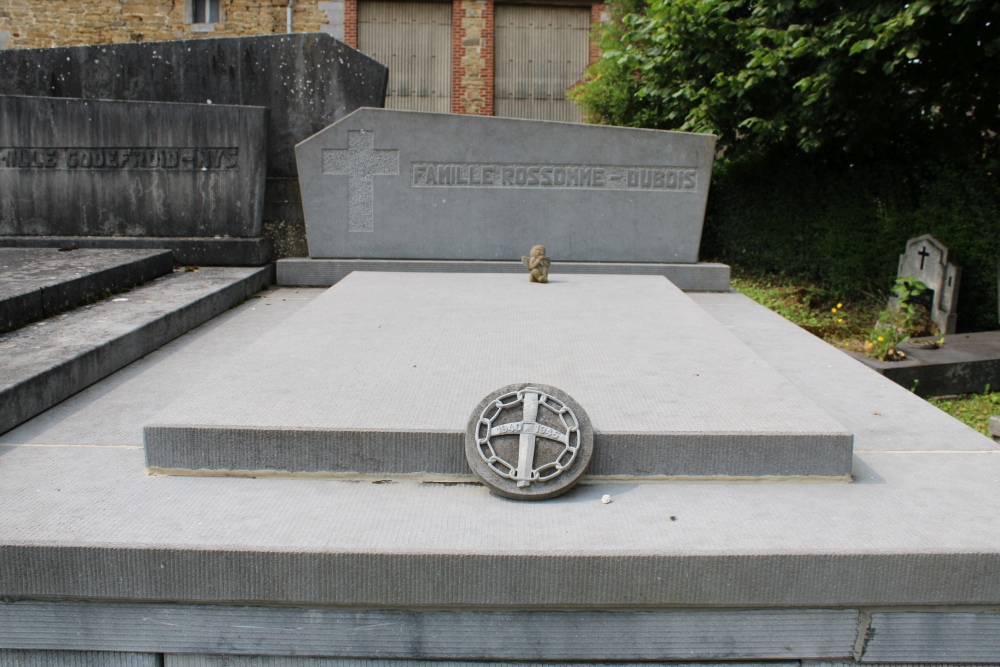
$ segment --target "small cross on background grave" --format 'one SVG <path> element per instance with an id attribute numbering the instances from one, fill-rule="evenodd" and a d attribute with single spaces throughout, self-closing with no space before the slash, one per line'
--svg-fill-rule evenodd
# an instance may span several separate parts
<path id="1" fill-rule="evenodd" d="M 925 269 L 925 264 L 926 258 L 930 256 L 929 251 L 928 253 L 925 245 L 918 254 L 921 258 L 920 267 L 921 271 Z"/>
<path id="2" fill-rule="evenodd" d="M 399 175 L 399 150 L 374 150 L 374 133 L 370 131 L 348 131 L 348 149 L 327 149 L 323 151 L 323 174 L 328 175 L 349 175 L 348 232 L 374 232 L 373 189 L 373 175 Z"/>

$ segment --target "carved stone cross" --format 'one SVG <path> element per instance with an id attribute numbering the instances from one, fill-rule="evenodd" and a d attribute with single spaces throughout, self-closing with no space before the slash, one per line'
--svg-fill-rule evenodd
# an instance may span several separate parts
<path id="1" fill-rule="evenodd" d="M 374 232 L 373 197 L 373 175 L 399 175 L 399 150 L 374 150 L 374 132 L 364 130 L 348 132 L 348 149 L 327 149 L 323 151 L 323 174 L 328 175 L 348 175 L 349 198 L 348 203 L 348 232 Z"/>
<path id="2" fill-rule="evenodd" d="M 568 435 L 537 422 L 540 397 L 538 393 L 526 392 L 523 397 L 523 421 L 503 424 L 492 428 L 490 432 L 491 436 L 514 434 L 519 434 L 519 454 L 516 474 L 514 478 L 519 488 L 526 488 L 533 479 L 532 475 L 533 471 L 536 437 L 541 437 L 568 444 L 569 440 Z"/>

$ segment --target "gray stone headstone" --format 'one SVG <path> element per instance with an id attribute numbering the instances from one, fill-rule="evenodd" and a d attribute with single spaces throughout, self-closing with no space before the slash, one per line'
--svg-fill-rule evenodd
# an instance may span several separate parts
<path id="1" fill-rule="evenodd" d="M 388 68 L 325 33 L 205 39 L 5 51 L 0 54 L 0 94 L 195 103 L 265 106 L 272 110 L 267 131 L 269 177 L 295 177 L 294 145 L 361 106 L 383 106 Z"/>
<path id="2" fill-rule="evenodd" d="M 954 333 L 957 317 L 957 303 L 961 272 L 960 268 L 948 262 L 948 249 L 932 235 L 928 234 L 908 240 L 904 254 L 900 255 L 897 276 L 917 279 L 925 284 L 934 292 L 930 312 L 931 317 L 942 333 L 949 334 Z M 896 300 L 894 296 L 889 303 L 895 307 Z"/>
<path id="3" fill-rule="evenodd" d="M 0 235 L 47 236 L 206 237 L 254 237 L 260 235 L 265 176 L 265 135 L 268 114 L 267 108 L 0 96 Z"/>
<path id="4" fill-rule="evenodd" d="M 716 139 L 710 135 L 362 108 L 296 146 L 310 255 L 314 258 L 369 258 L 479 260 L 520 259 L 534 244 L 543 244 L 554 261 L 697 262 Z"/>

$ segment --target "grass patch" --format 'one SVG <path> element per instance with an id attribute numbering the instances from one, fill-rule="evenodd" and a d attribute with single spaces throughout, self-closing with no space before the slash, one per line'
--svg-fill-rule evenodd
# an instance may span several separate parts
<path id="1" fill-rule="evenodd" d="M 985 435 L 990 436 L 988 427 L 990 416 L 1000 414 L 1000 392 L 991 392 L 987 390 L 983 393 L 958 396 L 949 396 L 933 398 L 929 398 L 928 401 L 942 410 Z"/>
<path id="2" fill-rule="evenodd" d="M 860 347 L 884 305 L 885 299 L 873 296 L 858 301 L 850 302 L 834 292 L 822 288 L 813 283 L 787 276 L 759 273 L 732 266 L 731 287 L 806 330 L 834 345 Z"/>
<path id="3" fill-rule="evenodd" d="M 836 294 L 807 281 L 787 276 L 761 273 L 733 266 L 731 284 L 733 288 L 806 330 L 834 345 L 861 352 L 865 351 L 865 342 L 886 301 L 886 297 L 874 295 L 853 303 L 846 302 Z M 1000 392 L 987 391 L 980 394 L 941 397 L 927 399 L 930 403 L 985 435 L 989 435 L 988 426 L 990 416 L 1000 414 Z"/>

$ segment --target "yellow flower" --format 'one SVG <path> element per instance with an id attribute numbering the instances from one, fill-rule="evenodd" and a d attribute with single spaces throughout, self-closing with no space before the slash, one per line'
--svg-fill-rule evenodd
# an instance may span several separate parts
<path id="1" fill-rule="evenodd" d="M 831 311 L 832 313 L 836 313 L 837 312 L 837 308 L 832 308 Z"/>
<path id="2" fill-rule="evenodd" d="M 843 319 L 842 318 L 838 318 L 838 323 L 842 323 L 843 321 Z"/>
<path id="3" fill-rule="evenodd" d="M 884 340 L 885 339 L 881 336 L 878 336 L 877 339 L 878 342 L 883 342 Z"/>
<path id="4" fill-rule="evenodd" d="M 844 347 L 849 347 L 849 342 L 845 341 L 844 343 Z"/>
<path id="5" fill-rule="evenodd" d="M 838 308 L 838 309 L 843 307 L 843 305 L 842 303 L 838 303 L 836 307 Z"/>

